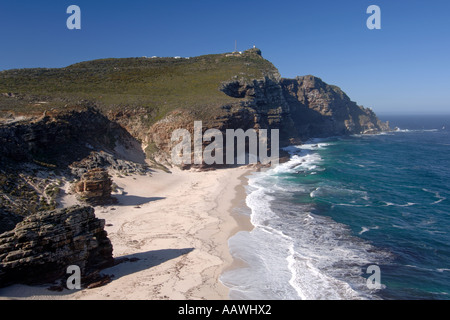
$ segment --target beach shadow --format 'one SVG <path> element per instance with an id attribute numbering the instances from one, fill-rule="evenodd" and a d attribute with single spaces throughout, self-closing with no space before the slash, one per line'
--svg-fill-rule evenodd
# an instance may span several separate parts
<path id="1" fill-rule="evenodd" d="M 102 274 L 114 274 L 113 281 L 125 276 L 151 268 L 170 260 L 174 259 L 192 252 L 195 248 L 184 248 L 182 249 L 168 249 L 156 250 L 128 255 L 120 257 L 115 259 L 117 264 L 116 266 L 106 269 L 102 270 Z"/>
<path id="2" fill-rule="evenodd" d="M 126 195 L 114 195 L 114 196 L 118 201 L 117 205 L 120 206 L 138 206 L 151 202 L 165 199 L 165 197 L 142 197 L 138 196 L 128 195 L 124 194 Z"/>
<path id="3" fill-rule="evenodd" d="M 112 267 L 101 270 L 100 275 L 113 275 L 111 280 L 114 281 L 124 276 L 154 267 L 167 261 L 174 259 L 192 252 L 195 248 L 184 248 L 182 249 L 169 249 L 157 250 L 123 256 L 115 259 L 116 265 Z M 50 284 L 35 285 L 15 284 L 4 288 L 0 288 L 0 300 L 16 300 L 29 299 L 32 297 L 41 297 L 48 298 L 54 296 L 62 297 L 76 293 L 85 289 L 77 290 L 69 290 L 63 286 L 65 286 L 65 282 L 63 280 L 61 283 L 57 282 Z M 50 292 L 49 287 L 56 284 L 57 285 L 62 285 L 63 290 L 59 292 L 51 291 Z"/>

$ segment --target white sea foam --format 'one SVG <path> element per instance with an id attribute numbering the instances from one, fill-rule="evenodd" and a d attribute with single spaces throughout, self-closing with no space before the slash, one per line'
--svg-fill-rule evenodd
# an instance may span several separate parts
<path id="1" fill-rule="evenodd" d="M 366 191 L 358 190 L 347 189 L 340 187 L 327 186 L 323 186 L 315 189 L 311 194 L 311 198 L 318 197 L 330 196 L 341 197 L 347 197 L 356 198 L 354 197 L 360 198 L 367 201 L 369 199 L 368 195 Z"/>
<path id="2" fill-rule="evenodd" d="M 403 204 L 397 204 L 389 202 L 385 202 L 385 205 L 383 206 L 392 206 L 403 207 L 407 207 L 415 205 L 417 205 L 417 203 L 407 202 L 409 203 Z"/>
<path id="3" fill-rule="evenodd" d="M 324 148 L 333 144 L 333 142 L 325 141 L 327 139 L 319 138 L 315 138 L 308 140 L 305 144 L 299 145 L 292 145 L 284 148 L 282 149 L 288 152 L 292 155 L 301 153 L 302 151 L 307 150 L 311 151 L 312 150 L 316 150 Z"/>
<path id="4" fill-rule="evenodd" d="M 248 195 L 245 202 L 251 210 L 251 221 L 255 228 L 250 232 L 240 232 L 228 240 L 231 254 L 246 263 L 247 267 L 230 270 L 222 274 L 220 279 L 224 285 L 230 288 L 230 298 L 235 299 L 356 299 L 373 298 L 365 284 L 365 280 L 361 275 L 364 266 L 375 263 L 386 257 L 362 240 L 351 237 L 348 228 L 329 218 L 312 214 L 308 205 L 292 205 L 277 200 L 286 195 L 286 190 L 293 190 L 308 194 L 308 186 L 296 186 L 283 180 L 286 173 L 294 173 L 301 169 L 310 173 L 319 168 L 322 160 L 318 154 L 308 152 L 303 149 L 291 147 L 291 160 L 265 172 L 253 173 L 249 178 Z M 368 199 L 367 193 L 354 190 L 344 190 L 348 194 L 361 198 Z M 312 197 L 324 190 L 311 190 Z M 311 143 L 310 150 L 321 147 Z"/>
<path id="5" fill-rule="evenodd" d="M 372 227 L 366 227 L 364 226 L 360 229 L 363 229 L 357 234 L 362 235 L 364 233 L 365 233 L 371 230 L 376 230 L 380 228 L 378 226 Z"/>
<path id="6" fill-rule="evenodd" d="M 446 197 L 441 196 L 439 192 L 430 190 L 425 188 L 422 188 L 423 191 L 434 194 L 434 195 L 438 200 L 435 201 L 431 203 L 432 205 L 437 204 L 447 199 Z"/>
<path id="7" fill-rule="evenodd" d="M 439 200 L 436 201 L 431 204 L 434 204 L 432 205 L 437 204 L 447 199 L 445 198 L 447 197 L 440 197 Z"/>
<path id="8" fill-rule="evenodd" d="M 366 227 L 362 227 L 362 229 L 359 233 L 359 235 L 360 235 L 370 230 L 370 229 Z"/>
<path id="9" fill-rule="evenodd" d="M 397 128 L 397 129 L 393 131 L 396 132 L 408 133 L 412 132 L 439 132 L 439 129 L 405 129 Z"/>

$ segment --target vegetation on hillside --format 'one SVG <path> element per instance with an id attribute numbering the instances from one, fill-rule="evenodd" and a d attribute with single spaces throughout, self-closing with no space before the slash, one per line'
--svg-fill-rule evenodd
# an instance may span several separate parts
<path id="1" fill-rule="evenodd" d="M 252 80 L 279 73 L 269 61 L 262 58 L 258 49 L 252 49 L 240 54 L 215 54 L 189 58 L 138 58 L 104 59 L 78 63 L 64 68 L 44 69 L 17 69 L 0 72 L 0 111 L 39 112 L 53 108 L 58 110 L 69 109 L 85 101 L 93 102 L 101 109 L 117 109 L 126 106 L 147 108 L 153 121 L 160 119 L 168 112 L 179 108 L 201 113 L 206 117 L 210 113 L 216 113 L 219 106 L 237 101 L 219 90 L 220 83 L 233 79 Z"/>

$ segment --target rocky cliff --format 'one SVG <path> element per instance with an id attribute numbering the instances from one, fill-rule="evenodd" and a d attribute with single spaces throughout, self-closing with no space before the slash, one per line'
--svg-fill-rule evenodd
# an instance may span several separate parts
<path id="1" fill-rule="evenodd" d="M 136 139 L 117 123 L 110 120 L 91 104 L 86 106 L 79 106 L 75 109 L 71 109 L 60 111 L 46 112 L 38 115 L 31 113 L 19 121 L 7 122 L 0 125 L 0 160 L 12 160 L 22 162 L 36 162 L 46 163 L 52 166 L 61 168 L 66 167 L 75 161 L 79 161 L 87 157 L 94 150 L 108 150 L 112 152 L 119 145 L 125 148 L 132 148 L 137 144 Z"/>
<path id="2" fill-rule="evenodd" d="M 136 173 L 145 175 L 149 170 L 140 142 L 118 123 L 111 120 L 94 107 L 90 106 L 79 106 L 75 109 L 51 111 L 40 114 L 31 113 L 21 117 L 16 121 L 7 121 L 0 125 L 0 203 L 1 215 L 5 218 L 0 218 L 0 228 L 15 216 L 23 217 L 41 211 L 55 209 L 60 191 L 60 187 L 63 181 L 72 181 L 80 179 L 82 175 L 92 168 L 108 168 L 124 174 Z"/>
<path id="3" fill-rule="evenodd" d="M 309 75 L 290 79 L 266 78 L 249 82 L 236 80 L 225 82 L 220 86 L 220 90 L 231 97 L 244 99 L 240 102 L 241 108 L 237 109 L 230 108 L 228 116 L 222 118 L 227 128 L 251 128 L 280 129 L 281 145 L 299 143 L 313 137 L 325 137 L 341 135 L 377 133 L 390 130 L 388 123 L 382 123 L 371 109 L 359 106 L 348 97 L 339 87 L 327 84 L 317 77 Z"/>
<path id="4" fill-rule="evenodd" d="M 175 143 L 169 140 L 174 129 L 186 128 L 193 134 L 193 122 L 202 120 L 204 129 L 215 128 L 223 131 L 227 129 L 280 129 L 281 145 L 301 142 L 309 138 L 360 133 L 373 133 L 389 129 L 387 125 L 380 122 L 371 110 L 357 105 L 338 87 L 327 84 L 317 77 L 305 76 L 292 79 L 283 79 L 276 68 L 263 57 L 259 49 L 254 48 L 244 52 L 201 56 L 188 59 L 154 58 L 105 59 L 85 62 L 59 69 L 30 69 L 5 71 L 0 74 L 0 92 L 7 92 L 0 96 L 0 115 L 7 120 L 49 108 L 56 114 L 63 112 L 65 116 L 44 117 L 37 122 L 22 125 L 16 123 L 0 127 L 1 154 L 14 159 L 27 160 L 54 155 L 58 164 L 67 159 L 81 161 L 90 151 L 87 146 L 113 149 L 115 144 L 125 139 L 133 142 L 153 165 L 160 163 L 171 166 L 170 152 Z M 73 107 L 79 108 L 80 102 L 91 107 L 89 112 L 70 112 Z M 58 155 L 67 141 L 77 146 Z"/>
<path id="5" fill-rule="evenodd" d="M 339 135 L 376 133 L 389 130 L 388 124 L 380 121 L 372 110 L 358 105 L 349 98 L 339 87 L 327 84 L 320 79 L 313 76 L 309 75 L 290 79 L 282 79 L 280 83 L 286 101 L 290 107 L 290 116 L 300 137 L 304 139 L 312 137 L 323 137 Z"/>
<path id="6" fill-rule="evenodd" d="M 66 274 L 67 267 L 71 265 L 80 266 L 82 277 L 101 268 L 112 265 L 113 261 L 112 254 L 112 246 L 104 229 L 104 220 L 96 219 L 93 207 L 82 207 L 76 206 L 74 207 L 38 213 L 29 216 L 17 224 L 13 230 L 0 234 L 0 287 L 13 283 L 33 284 L 38 283 L 48 283 L 63 278 Z"/>

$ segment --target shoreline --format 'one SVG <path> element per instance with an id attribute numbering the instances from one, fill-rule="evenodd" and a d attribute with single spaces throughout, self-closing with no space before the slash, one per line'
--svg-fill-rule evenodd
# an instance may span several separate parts
<path id="1" fill-rule="evenodd" d="M 115 205 L 94 208 L 97 218 L 105 219 L 105 228 L 113 245 L 113 257 L 129 259 L 113 267 L 102 270 L 101 274 L 113 275 L 112 281 L 102 287 L 70 291 L 65 289 L 61 292 L 54 292 L 47 289 L 50 285 L 38 286 L 15 285 L 0 289 L 0 299 L 65 300 L 97 300 L 120 299 L 147 300 L 228 300 L 229 289 L 219 281 L 219 277 L 224 271 L 242 266 L 242 262 L 234 259 L 229 251 L 228 240 L 239 231 L 249 231 L 253 229 L 250 218 L 236 211 L 236 207 L 245 205 L 247 176 L 255 168 L 237 167 L 204 172 L 195 172 L 175 170 L 171 173 L 156 171 L 150 176 L 131 176 L 121 177 L 113 175 L 113 180 L 118 186 L 118 193 L 113 194 L 120 202 Z M 74 204 L 73 196 L 67 194 L 60 202 L 66 205 Z"/>
<path id="2" fill-rule="evenodd" d="M 228 240 L 232 237 L 237 233 L 243 231 L 247 232 L 251 232 L 254 228 L 254 226 L 251 222 L 251 217 L 237 211 L 242 209 L 247 210 L 251 210 L 247 206 L 245 201 L 247 196 L 247 194 L 245 189 L 248 184 L 248 178 L 245 177 L 253 170 L 248 170 L 247 172 L 239 177 L 240 182 L 235 188 L 236 195 L 232 202 L 230 214 L 233 218 L 236 221 L 237 225 L 234 230 L 231 231 L 227 241 L 227 248 L 228 246 Z M 232 256 L 232 260 L 230 264 L 222 270 L 222 273 L 230 270 L 248 266 L 245 262 L 238 258 Z"/>

